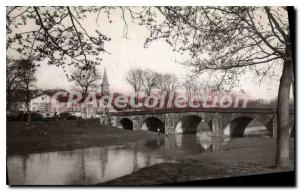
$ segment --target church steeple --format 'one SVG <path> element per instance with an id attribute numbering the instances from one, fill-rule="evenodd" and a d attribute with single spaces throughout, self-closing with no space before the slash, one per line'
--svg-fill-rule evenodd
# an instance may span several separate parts
<path id="1" fill-rule="evenodd" d="M 109 84 L 107 75 L 106 70 L 106 68 L 104 68 L 103 80 L 101 86 L 101 90 L 102 94 L 109 94 L 110 93 L 109 90 Z"/>

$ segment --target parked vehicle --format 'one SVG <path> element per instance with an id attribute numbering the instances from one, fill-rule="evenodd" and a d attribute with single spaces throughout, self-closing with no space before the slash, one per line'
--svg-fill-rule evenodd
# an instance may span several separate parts
<path id="1" fill-rule="evenodd" d="M 44 113 L 42 114 L 45 119 L 50 120 L 55 120 L 57 116 L 55 112 L 51 112 L 47 113 Z"/>
<path id="2" fill-rule="evenodd" d="M 63 112 L 65 113 L 62 113 L 59 115 L 59 119 L 62 120 L 75 120 L 76 118 L 77 117 L 67 112 Z"/>
<path id="3" fill-rule="evenodd" d="M 67 120 L 69 116 L 69 113 L 63 112 L 65 113 L 60 113 L 59 115 L 59 119 L 62 120 Z"/>
<path id="4" fill-rule="evenodd" d="M 75 116 L 77 118 L 82 118 L 82 113 L 80 112 L 70 112 L 70 115 Z"/>
<path id="5" fill-rule="evenodd" d="M 28 113 L 22 112 L 17 113 L 9 112 L 8 110 L 7 115 L 7 120 L 10 121 L 27 121 L 28 119 Z M 41 113 L 35 112 L 31 112 L 31 121 L 43 121 L 44 119 L 43 115 Z"/>
<path id="6" fill-rule="evenodd" d="M 94 118 L 98 118 L 98 119 L 104 115 L 98 112 L 92 117 Z"/>
<path id="7" fill-rule="evenodd" d="M 42 113 L 42 116 L 45 118 L 49 118 L 54 116 L 54 114 L 48 113 Z"/>

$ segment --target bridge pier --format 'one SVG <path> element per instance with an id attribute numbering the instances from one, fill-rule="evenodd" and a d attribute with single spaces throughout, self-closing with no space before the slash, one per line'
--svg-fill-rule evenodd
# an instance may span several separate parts
<path id="1" fill-rule="evenodd" d="M 112 116 L 111 118 L 107 117 L 107 120 L 109 124 L 113 126 L 118 127 L 118 123 L 119 119 L 117 116 Z"/>
<path id="2" fill-rule="evenodd" d="M 109 116 L 102 116 L 104 117 L 100 117 L 100 122 L 101 124 L 110 125 L 110 122 L 111 120 Z"/>
<path id="3" fill-rule="evenodd" d="M 223 143 L 223 119 L 221 114 L 217 113 L 216 114 L 212 119 L 212 131 L 213 151 L 218 151 Z"/>
<path id="4" fill-rule="evenodd" d="M 221 115 L 217 113 L 213 119 L 212 120 L 212 132 L 213 136 L 223 137 L 223 124 L 222 117 Z"/>
<path id="5" fill-rule="evenodd" d="M 165 134 L 174 134 L 175 132 L 175 125 L 176 125 L 174 121 L 174 116 L 173 118 L 172 114 L 165 114 L 165 122 L 164 120 L 165 128 Z"/>
<path id="6" fill-rule="evenodd" d="M 133 128 L 133 130 L 140 130 L 140 122 L 138 121 L 140 121 L 138 117 L 139 116 L 136 116 L 132 118 Z"/>

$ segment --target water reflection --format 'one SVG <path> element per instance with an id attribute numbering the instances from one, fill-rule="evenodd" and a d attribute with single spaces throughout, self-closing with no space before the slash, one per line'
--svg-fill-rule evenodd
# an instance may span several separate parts
<path id="1" fill-rule="evenodd" d="M 196 134 L 197 138 L 197 142 L 205 149 L 206 149 L 210 148 L 213 142 L 212 133 L 211 131 L 205 131 L 203 132 L 197 132 Z"/>
<path id="2" fill-rule="evenodd" d="M 144 143 L 144 147 L 142 147 L 143 151 L 150 153 L 153 155 L 159 155 L 164 157 L 169 156 L 173 158 L 175 158 L 178 156 L 182 156 L 182 154 L 198 154 L 202 152 L 208 151 L 209 152 L 214 150 L 214 147 L 218 147 L 222 145 L 222 140 L 221 142 L 217 142 L 210 131 L 207 131 L 203 132 L 199 132 L 196 134 L 181 134 L 171 135 L 161 138 L 159 138 L 147 141 Z"/>
<path id="3" fill-rule="evenodd" d="M 202 152 L 210 152 L 214 150 L 214 140 L 209 132 L 201 132 L 196 134 L 182 134 L 163 137 L 159 137 L 149 141 L 133 143 L 120 146 L 98 147 L 68 151 L 52 152 L 36 154 L 32 154 L 24 156 L 16 156 L 8 157 L 7 163 L 9 182 L 10 185 L 63 185 L 86 184 L 93 184 L 108 181 L 134 172 L 144 167 L 165 162 L 175 162 L 177 156 L 184 156 L 184 154 L 198 154 Z"/>
<path id="4" fill-rule="evenodd" d="M 246 137 L 269 137 L 270 135 L 270 133 L 266 127 L 262 125 L 248 125 L 245 129 L 243 133 L 243 136 Z M 231 134 L 231 125 L 229 124 L 224 128 L 223 133 L 223 140 L 224 144 L 228 143 L 228 142 L 236 137 L 237 136 L 235 136 Z M 257 120 L 256 123 L 258 123 Z"/>
<path id="5" fill-rule="evenodd" d="M 101 147 L 75 150 L 73 151 L 67 151 L 43 153 L 39 154 L 31 154 L 27 156 L 15 156 L 9 157 L 7 162 L 9 182 L 10 185 L 49 185 L 53 184 L 57 185 L 74 184 L 93 184 L 110 180 L 129 174 L 141 168 L 164 162 L 175 162 L 152 157 L 148 154 L 129 149 L 124 146 L 120 147 Z"/>

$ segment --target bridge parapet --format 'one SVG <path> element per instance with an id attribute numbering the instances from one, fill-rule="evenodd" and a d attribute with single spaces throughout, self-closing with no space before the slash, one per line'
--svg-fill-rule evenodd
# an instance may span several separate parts
<path id="1" fill-rule="evenodd" d="M 239 125 L 245 126 L 244 129 L 251 120 L 255 119 L 267 128 L 271 136 L 276 137 L 277 127 L 276 112 L 276 108 L 209 108 L 201 108 L 199 109 L 185 108 L 183 109 L 170 109 L 154 110 L 132 111 L 112 112 L 108 113 L 107 117 L 112 121 L 109 122 L 115 126 L 120 126 L 120 120 L 126 118 L 131 121 L 133 130 L 143 130 L 142 126 L 145 125 L 145 121 L 150 118 L 155 118 L 161 122 L 164 126 L 164 131 L 169 134 L 177 133 L 175 131 L 176 127 L 183 118 L 187 116 L 195 116 L 201 119 L 200 121 L 204 121 L 210 125 L 212 132 L 214 136 L 223 136 L 225 128 L 229 124 L 231 129 L 230 132 L 238 132 L 240 131 L 233 131 L 233 127 L 240 124 L 234 124 L 231 126 L 230 124 L 237 119 L 239 119 L 237 123 L 242 123 Z M 293 108 L 289 112 L 293 115 L 290 115 L 291 126 L 293 126 L 294 112 Z M 239 134 L 241 134 L 244 130 L 242 129 Z M 244 119 L 244 122 L 240 121 Z"/>
<path id="2" fill-rule="evenodd" d="M 184 108 L 178 109 L 155 109 L 149 110 L 151 109 L 139 110 L 125 111 L 113 112 L 109 112 L 108 115 L 119 115 L 117 116 L 124 115 L 137 115 L 156 114 L 175 113 L 195 112 L 215 113 L 255 113 L 259 114 L 263 113 L 268 114 L 275 114 L 276 112 L 276 108 Z M 290 113 L 294 113 L 294 109 L 290 109 Z"/>

